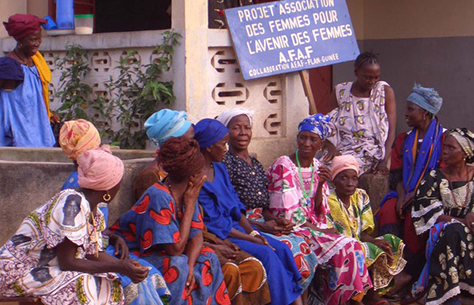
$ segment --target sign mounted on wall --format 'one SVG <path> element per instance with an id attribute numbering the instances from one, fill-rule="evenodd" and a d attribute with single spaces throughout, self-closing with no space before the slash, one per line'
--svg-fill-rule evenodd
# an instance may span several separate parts
<path id="1" fill-rule="evenodd" d="M 246 80 L 302 70 L 354 60 L 359 54 L 359 50 L 347 6 L 345 0 L 285 0 L 262 4 L 240 7 L 226 10 L 225 13 L 233 42 L 243 77 Z"/>

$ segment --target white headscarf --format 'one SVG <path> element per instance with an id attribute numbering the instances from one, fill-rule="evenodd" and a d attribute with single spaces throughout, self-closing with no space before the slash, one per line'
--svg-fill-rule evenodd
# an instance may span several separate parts
<path id="1" fill-rule="evenodd" d="M 251 128 L 253 125 L 253 119 L 254 111 L 239 107 L 229 110 L 224 112 L 220 115 L 217 118 L 217 120 L 227 127 L 229 123 L 234 117 L 245 114 L 248 118 L 250 123 Z"/>

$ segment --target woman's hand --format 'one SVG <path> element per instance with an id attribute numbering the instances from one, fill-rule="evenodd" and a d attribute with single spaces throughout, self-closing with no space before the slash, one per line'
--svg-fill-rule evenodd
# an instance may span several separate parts
<path id="1" fill-rule="evenodd" d="M 474 213 L 469 213 L 464 217 L 465 224 L 474 234 Z"/>
<path id="2" fill-rule="evenodd" d="M 220 245 L 214 245 L 214 246 L 216 250 L 217 251 L 228 260 L 231 261 L 231 260 L 235 260 L 240 250 L 236 245 L 232 244 L 232 246 L 222 244 Z"/>
<path id="3" fill-rule="evenodd" d="M 265 245 L 270 247 L 273 250 L 275 250 L 268 242 L 264 236 L 262 235 L 257 235 L 254 237 L 256 241 L 254 242 L 261 245 Z"/>
<path id="4" fill-rule="evenodd" d="M 51 121 L 54 123 L 60 123 L 60 119 L 59 115 L 55 112 L 52 112 L 51 110 Z"/>
<path id="5" fill-rule="evenodd" d="M 289 234 L 292 232 L 293 232 L 294 224 L 292 223 L 288 220 L 284 218 L 278 218 L 277 217 L 276 222 L 279 226 L 283 227 L 282 234 L 288 235 Z"/>
<path id="6" fill-rule="evenodd" d="M 322 166 L 320 166 L 318 170 L 319 182 L 318 186 L 319 185 L 323 185 L 324 183 L 324 182 L 332 180 L 331 179 L 331 171 L 328 167 Z"/>
<path id="7" fill-rule="evenodd" d="M 188 276 L 186 281 L 186 285 L 185 289 L 187 290 L 186 297 L 190 296 L 193 290 L 193 287 L 195 283 L 194 269 L 193 266 L 189 266 L 189 271 Z"/>
<path id="8" fill-rule="evenodd" d="M 122 261 L 123 267 L 123 271 L 119 273 L 121 273 L 129 277 L 134 283 L 138 283 L 141 282 L 147 278 L 149 272 L 149 268 L 147 267 L 142 266 L 137 262 L 131 259 L 126 259 Z"/>
<path id="9" fill-rule="evenodd" d="M 339 155 L 339 153 L 336 147 L 330 141 L 326 140 L 324 142 L 324 148 L 325 148 L 327 152 L 324 158 L 324 161 L 327 162 L 331 161 L 335 156 Z"/>
<path id="10" fill-rule="evenodd" d="M 260 224 L 261 230 L 261 231 L 275 235 L 281 235 L 283 231 L 284 227 L 279 225 L 276 220 L 269 220 L 262 223 Z"/>
<path id="11" fill-rule="evenodd" d="M 389 173 L 388 165 L 386 160 L 381 160 L 373 170 L 373 174 L 375 174 L 379 173 L 383 175 L 388 175 Z"/>
<path id="12" fill-rule="evenodd" d="M 373 241 L 373 245 L 374 243 L 375 245 L 386 253 L 388 258 L 388 262 L 390 265 L 393 261 L 393 254 L 391 250 L 391 246 L 390 243 L 382 239 L 377 239 Z"/>
<path id="13" fill-rule="evenodd" d="M 339 231 L 338 231 L 334 228 L 328 228 L 324 229 L 318 229 L 318 231 L 323 232 L 321 233 L 336 235 L 340 235 Z"/>
<path id="14" fill-rule="evenodd" d="M 200 191 L 200 190 L 202 186 L 206 180 L 207 177 L 204 175 L 193 175 L 191 177 L 185 192 L 184 195 L 184 203 L 186 208 L 194 207 L 198 198 Z"/>
<path id="15" fill-rule="evenodd" d="M 110 238 L 111 243 L 114 245 L 115 250 L 114 255 L 120 259 L 123 260 L 127 258 L 129 258 L 129 249 L 124 239 L 118 235 L 117 234 L 113 234 Z"/>

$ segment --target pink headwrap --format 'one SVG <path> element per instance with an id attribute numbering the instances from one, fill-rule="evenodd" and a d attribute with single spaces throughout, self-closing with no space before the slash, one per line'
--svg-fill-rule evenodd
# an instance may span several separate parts
<path id="1" fill-rule="evenodd" d="M 117 157 L 112 155 L 109 146 L 105 145 L 99 148 L 86 151 L 77 157 L 78 168 L 78 181 L 81 188 L 90 189 L 100 191 L 106 191 L 111 189 L 121 181 L 124 171 L 124 166 L 122 161 Z"/>
<path id="2" fill-rule="evenodd" d="M 9 17 L 8 22 L 3 23 L 9 36 L 11 36 L 17 41 L 18 41 L 30 34 L 35 32 L 39 30 L 42 24 L 46 24 L 48 20 L 42 19 L 34 15 L 26 14 L 16 14 Z"/>
<path id="3" fill-rule="evenodd" d="M 344 155 L 340 156 L 335 156 L 332 162 L 332 180 L 334 180 L 337 175 L 341 172 L 348 169 L 352 169 L 352 170 L 356 171 L 357 175 L 359 175 L 359 166 L 355 158 L 351 155 Z"/>

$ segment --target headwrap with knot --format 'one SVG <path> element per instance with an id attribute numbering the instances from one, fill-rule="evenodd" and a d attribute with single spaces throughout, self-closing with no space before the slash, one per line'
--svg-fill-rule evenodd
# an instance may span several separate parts
<path id="1" fill-rule="evenodd" d="M 46 24 L 47 20 L 38 17 L 33 15 L 27 14 L 16 14 L 9 17 L 8 22 L 3 22 L 4 25 L 9 36 L 11 36 L 17 41 L 21 40 L 28 35 L 35 32 L 39 30 L 42 24 Z"/>
<path id="2" fill-rule="evenodd" d="M 449 135 L 454 137 L 454 138 L 458 143 L 463 151 L 466 155 L 466 163 L 470 163 L 468 164 L 474 163 L 474 133 L 469 130 L 466 128 L 457 128 L 449 130 Z"/>
<path id="3" fill-rule="evenodd" d="M 217 142 L 222 139 L 225 135 L 229 133 L 227 127 L 217 120 L 211 119 L 204 119 L 200 121 L 195 125 L 195 139 L 199 144 L 200 148 L 203 149 L 209 147 Z"/>
<path id="4" fill-rule="evenodd" d="M 144 125 L 146 133 L 149 139 L 161 147 L 170 137 L 179 137 L 185 134 L 189 129 L 193 125 L 187 119 L 187 114 L 183 111 L 176 111 L 168 109 L 163 109 L 153 114 L 153 115 L 148 118 Z"/>
<path id="5" fill-rule="evenodd" d="M 333 158 L 332 162 L 331 175 L 332 173 L 332 178 L 333 182 L 334 180 L 338 174 L 345 170 L 350 169 L 354 170 L 356 173 L 358 177 L 359 173 L 359 166 L 355 158 L 351 155 L 343 155 L 341 156 L 337 156 Z"/>
<path id="6" fill-rule="evenodd" d="M 88 150 L 96 148 L 101 144 L 101 139 L 98 131 L 92 123 L 86 120 L 80 119 L 76 120 L 66 121 L 61 128 L 59 138 L 59 143 L 62 149 L 67 156 L 71 159 L 76 160 L 79 155 Z"/>
<path id="7" fill-rule="evenodd" d="M 159 152 L 158 159 L 164 171 L 166 171 L 173 180 L 177 181 L 181 181 L 195 174 L 205 163 L 204 157 L 200 151 L 199 145 L 196 140 L 181 136 L 182 137 L 174 137 L 169 139 L 164 143 Z"/>
<path id="8" fill-rule="evenodd" d="M 224 126 L 228 127 L 229 124 L 232 119 L 237 116 L 241 115 L 245 115 L 248 117 L 250 124 L 251 128 L 253 125 L 253 119 L 254 111 L 239 107 L 229 110 L 224 112 L 220 115 L 216 119 L 221 122 Z"/>
<path id="9" fill-rule="evenodd" d="M 112 154 L 108 145 L 101 146 L 102 147 L 86 151 L 77 157 L 78 168 L 78 183 L 81 188 L 99 191 L 108 191 L 117 185 L 122 179 L 124 171 L 124 164 L 120 159 Z"/>
<path id="10" fill-rule="evenodd" d="M 298 129 L 298 133 L 305 131 L 309 131 L 316 134 L 324 141 L 328 135 L 330 131 L 328 124 L 330 121 L 330 116 L 318 113 L 318 114 L 313 115 L 306 118 L 299 124 Z"/>
<path id="11" fill-rule="evenodd" d="M 422 108 L 435 115 L 439 112 L 443 102 L 443 99 L 439 96 L 438 92 L 431 88 L 426 88 L 416 83 L 412 89 L 412 92 L 407 99 L 407 101 L 411 102 Z"/>
<path id="12" fill-rule="evenodd" d="M 0 79 L 11 80 L 13 80 L 23 82 L 24 78 L 24 73 L 20 63 L 11 57 L 6 56 L 0 58 Z"/>

